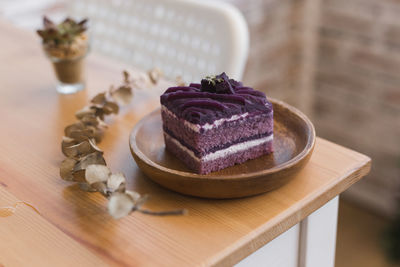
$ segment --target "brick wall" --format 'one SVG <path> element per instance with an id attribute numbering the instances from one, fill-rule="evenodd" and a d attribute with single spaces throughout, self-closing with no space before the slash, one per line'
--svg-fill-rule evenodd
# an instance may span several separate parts
<path id="1" fill-rule="evenodd" d="M 248 24 L 250 35 L 250 46 L 248 62 L 244 76 L 244 82 L 260 90 L 264 91 L 270 96 L 284 100 L 294 105 L 302 107 L 306 109 L 303 102 L 293 96 L 300 90 L 294 86 L 301 78 L 301 66 L 300 62 L 302 58 L 303 43 L 301 39 L 303 35 L 299 34 L 303 29 L 302 19 L 305 0 L 254 0 L 250 1 L 246 0 L 230 0 L 230 2 L 239 8 L 242 12 Z"/>
<path id="2" fill-rule="evenodd" d="M 319 25 L 318 60 L 315 76 L 314 122 L 319 135 L 364 153 L 372 157 L 373 161 L 371 174 L 346 192 L 345 196 L 354 198 L 385 214 L 392 214 L 395 208 L 394 200 L 400 184 L 400 19 L 400 2 L 389 0 L 322 0 L 321 18 Z"/>
<path id="3" fill-rule="evenodd" d="M 225 0 L 237 6 L 243 14 L 248 24 L 250 35 L 250 51 L 243 82 L 266 92 L 269 96 L 283 100 L 299 108 L 310 116 L 312 112 L 313 88 L 316 58 L 317 34 L 319 7 L 320 0 Z"/>

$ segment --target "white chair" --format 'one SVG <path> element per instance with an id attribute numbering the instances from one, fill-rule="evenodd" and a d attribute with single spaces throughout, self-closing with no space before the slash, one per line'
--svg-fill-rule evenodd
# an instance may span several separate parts
<path id="1" fill-rule="evenodd" d="M 79 0 L 70 2 L 70 14 L 74 17 L 88 17 L 90 21 L 90 32 L 93 50 L 120 60 L 140 69 L 147 70 L 154 67 L 160 68 L 169 79 L 174 80 L 177 76 L 181 76 L 185 82 L 197 81 L 206 75 L 220 73 L 224 71 L 230 76 L 237 79 L 241 79 L 247 58 L 249 42 L 247 26 L 241 13 L 234 7 L 227 3 L 215 1 L 171 0 Z"/>

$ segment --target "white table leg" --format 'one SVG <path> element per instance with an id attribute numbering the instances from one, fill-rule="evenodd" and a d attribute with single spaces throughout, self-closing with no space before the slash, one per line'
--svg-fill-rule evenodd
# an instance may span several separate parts
<path id="1" fill-rule="evenodd" d="M 335 254 L 338 208 L 338 201 L 339 197 L 337 196 L 322 207 L 310 215 L 300 223 L 300 240 L 299 263 L 299 267 L 318 267 L 322 266 L 327 267 L 334 267 Z"/>
<path id="2" fill-rule="evenodd" d="M 319 209 L 314 212 L 301 222 L 288 230 L 235 265 L 238 267 L 248 267 L 252 266 L 257 267 L 261 266 L 282 267 L 334 267 L 336 235 L 338 208 L 338 195 Z"/>
<path id="3" fill-rule="evenodd" d="M 300 226 L 301 225 L 297 224 L 291 228 L 284 233 L 274 239 L 270 242 L 253 253 L 238 263 L 235 267 L 259 267 L 263 266 L 280 267 L 296 267 L 298 263 L 299 239 L 300 230 Z"/>

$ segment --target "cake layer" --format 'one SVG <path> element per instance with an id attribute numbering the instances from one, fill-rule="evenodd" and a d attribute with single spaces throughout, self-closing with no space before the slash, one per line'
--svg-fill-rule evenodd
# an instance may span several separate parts
<path id="1" fill-rule="evenodd" d="M 204 161 L 214 160 L 235 153 L 239 151 L 245 150 L 257 145 L 271 141 L 272 141 L 274 135 L 270 134 L 269 136 L 263 136 L 256 139 L 248 140 L 230 145 L 217 150 L 210 151 L 202 155 L 199 155 L 194 151 L 183 144 L 178 140 L 168 134 L 168 133 L 164 132 L 164 138 L 169 140 L 175 143 L 182 150 L 186 151 L 188 155 L 196 159 L 196 160 L 206 162 Z"/>
<path id="2" fill-rule="evenodd" d="M 232 80 L 226 85 L 233 87 L 229 94 L 225 93 L 216 93 L 208 91 L 198 84 L 192 84 L 186 87 L 170 87 L 160 98 L 161 104 L 178 117 L 183 119 L 191 123 L 201 125 L 212 124 L 217 120 L 230 118 L 235 115 L 241 116 L 246 113 L 261 114 L 269 113 L 272 109 L 272 104 L 267 101 L 265 94 L 248 87 L 244 87 L 241 83 Z"/>
<path id="3" fill-rule="evenodd" d="M 228 122 L 233 122 L 242 119 L 246 118 L 249 114 L 247 111 L 246 113 L 239 115 L 233 115 L 229 118 L 224 118 L 216 120 L 212 123 L 207 123 L 203 125 L 197 124 L 192 123 L 182 118 L 180 120 L 175 114 L 168 110 L 168 108 L 164 106 L 160 106 L 163 113 L 180 121 L 187 127 L 191 129 L 192 131 L 200 133 L 216 128 Z"/>
<path id="4" fill-rule="evenodd" d="M 164 108 L 162 112 L 163 126 L 164 130 L 172 135 L 177 139 L 200 154 L 203 154 L 215 148 L 223 147 L 224 145 L 251 139 L 251 138 L 256 137 L 266 136 L 271 134 L 273 130 L 273 116 L 272 111 L 267 114 L 249 114 L 245 117 L 234 120 L 227 120 L 217 126 L 210 129 L 200 131 L 200 132 L 192 129 L 200 126 L 188 122 L 181 118 L 175 116 L 165 108 Z"/>
<path id="5" fill-rule="evenodd" d="M 194 147 L 189 145 L 169 132 L 168 129 L 164 129 L 164 133 L 168 135 L 170 137 L 174 139 L 189 150 L 193 152 L 196 157 L 201 158 L 208 155 L 208 154 L 212 153 L 228 148 L 237 144 L 239 144 L 255 140 L 259 140 L 265 138 L 270 138 L 272 135 L 272 133 L 259 134 L 252 136 L 238 139 L 215 146 L 206 149 L 199 147 Z"/>
<path id="6" fill-rule="evenodd" d="M 172 138 L 166 134 L 164 134 L 166 147 L 168 151 L 175 155 L 179 159 L 185 163 L 189 168 L 200 174 L 205 174 L 238 164 L 240 164 L 248 160 L 253 159 L 272 152 L 272 147 L 273 139 L 272 135 L 268 137 L 241 143 L 230 147 L 227 149 L 208 154 L 207 156 L 200 158 L 196 157 L 194 153 L 179 143 L 176 139 Z"/>

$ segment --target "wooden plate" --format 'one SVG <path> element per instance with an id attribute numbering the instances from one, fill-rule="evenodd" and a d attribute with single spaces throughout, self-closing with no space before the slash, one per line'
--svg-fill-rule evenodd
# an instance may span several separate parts
<path id="1" fill-rule="evenodd" d="M 160 109 L 154 111 L 137 123 L 130 135 L 130 146 L 133 157 L 140 168 L 149 178 L 161 185 L 174 191 L 189 195 L 208 198 L 233 198 L 254 195 L 273 190 L 285 184 L 296 175 L 309 160 L 315 144 L 315 131 L 313 125 L 307 117 L 298 110 L 280 101 L 269 99 L 273 103 L 274 113 L 274 139 L 273 144 L 274 152 L 268 155 L 206 175 L 200 175 L 193 172 L 171 154 L 165 150 Z"/>

